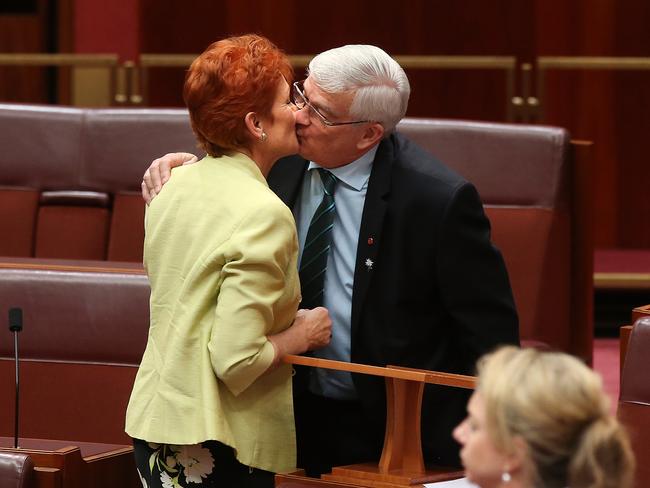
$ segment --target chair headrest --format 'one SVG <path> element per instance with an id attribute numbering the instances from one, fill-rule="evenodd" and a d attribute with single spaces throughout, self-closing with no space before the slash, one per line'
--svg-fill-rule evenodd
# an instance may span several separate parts
<path id="1" fill-rule="evenodd" d="M 620 400 L 623 402 L 629 402 L 640 403 L 650 405 L 650 382 L 647 381 L 647 373 L 648 357 L 650 354 L 650 317 L 644 317 L 637 320 L 633 327 L 632 333 L 629 340 L 621 382 L 621 389 Z"/>
<path id="2" fill-rule="evenodd" d="M 29 488 L 34 486 L 34 464 L 31 458 L 28 454 L 11 452 L 0 452 L 0 488 Z"/>

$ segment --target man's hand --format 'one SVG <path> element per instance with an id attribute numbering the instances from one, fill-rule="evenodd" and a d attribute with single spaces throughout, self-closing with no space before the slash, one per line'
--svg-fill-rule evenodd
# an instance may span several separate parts
<path id="1" fill-rule="evenodd" d="M 169 153 L 160 158 L 154 160 L 144 174 L 141 186 L 143 198 L 148 205 L 161 190 L 163 185 L 168 181 L 171 175 L 171 169 L 175 167 L 187 164 L 192 164 L 198 161 L 198 157 L 190 153 Z"/>
<path id="2" fill-rule="evenodd" d="M 310 350 L 319 349 L 328 345 L 332 337 L 331 322 L 327 309 L 322 307 L 318 307 L 310 310 L 302 309 L 297 311 L 296 316 L 293 323 L 290 327 L 279 333 L 268 337 L 275 349 L 275 358 L 270 370 L 274 368 L 285 355 L 290 354 L 301 354 Z"/>
<path id="3" fill-rule="evenodd" d="M 302 309 L 297 312 L 292 328 L 296 328 L 301 337 L 304 349 L 302 352 L 319 349 L 328 345 L 332 337 L 331 320 L 327 309 L 323 307 L 318 307 L 310 310 Z"/>

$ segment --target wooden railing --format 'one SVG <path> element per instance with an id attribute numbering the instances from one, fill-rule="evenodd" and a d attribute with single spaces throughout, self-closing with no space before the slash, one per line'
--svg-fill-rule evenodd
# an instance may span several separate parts
<path id="1" fill-rule="evenodd" d="M 119 59 L 116 54 L 69 54 L 59 53 L 55 54 L 39 53 L 0 53 L 0 66 L 27 67 L 44 67 L 67 68 L 71 69 L 68 82 L 69 90 L 66 96 L 72 106 L 101 106 L 112 105 L 116 97 L 117 88 L 116 83 L 119 67 L 118 63 Z"/>
<path id="2" fill-rule="evenodd" d="M 552 70 L 596 71 L 650 71 L 650 58 L 634 57 L 591 57 L 541 56 L 530 62 L 518 62 L 514 56 L 451 56 L 395 55 L 394 59 L 405 69 L 444 70 L 481 70 L 502 71 L 505 76 L 505 95 L 504 106 L 507 121 L 530 123 L 544 121 L 546 74 Z M 0 53 L 0 66 L 15 66 L 70 67 L 73 71 L 70 82 L 70 100 L 72 105 L 111 105 L 146 106 L 148 102 L 148 88 L 150 80 L 150 70 L 154 68 L 176 68 L 187 69 L 197 54 L 141 54 L 137 62 L 131 61 L 119 63 L 117 54 L 90 54 Z M 306 68 L 314 55 L 289 55 L 293 68 Z"/>

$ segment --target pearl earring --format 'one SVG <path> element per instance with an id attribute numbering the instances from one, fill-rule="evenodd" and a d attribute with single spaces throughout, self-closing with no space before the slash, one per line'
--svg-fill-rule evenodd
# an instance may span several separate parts
<path id="1" fill-rule="evenodd" d="M 513 479 L 508 471 L 504 471 L 501 476 L 501 479 L 503 483 L 508 483 Z"/>
<path id="2" fill-rule="evenodd" d="M 260 136 L 260 141 L 264 142 L 265 141 L 267 140 L 267 135 L 263 130 Z"/>

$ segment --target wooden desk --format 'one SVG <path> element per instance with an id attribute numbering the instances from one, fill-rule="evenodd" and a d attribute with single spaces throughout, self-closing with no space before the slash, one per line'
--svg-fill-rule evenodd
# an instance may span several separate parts
<path id="1" fill-rule="evenodd" d="M 139 488 L 141 484 L 135 466 L 132 447 L 123 445 L 24 438 L 19 439 L 19 449 L 13 449 L 13 438 L 0 436 L 0 451 L 28 453 L 35 463 L 36 488 L 112 488 L 116 487 Z"/>
<path id="2" fill-rule="evenodd" d="M 304 475 L 298 474 L 277 474 L 275 477 L 275 488 L 311 488 L 315 487 L 322 488 L 358 488 L 358 485 L 337 482 L 305 477 Z"/>
<path id="3" fill-rule="evenodd" d="M 346 466 L 335 466 L 330 474 L 323 474 L 320 480 L 306 478 L 299 475 L 276 477 L 276 487 L 298 488 L 314 486 L 327 487 L 354 487 L 387 488 L 420 487 L 425 483 L 460 478 L 465 474 L 462 470 L 439 467 L 425 466 L 422 452 L 420 419 L 423 390 L 426 383 L 471 389 L 475 387 L 476 379 L 470 376 L 414 369 L 396 366 L 381 367 L 300 356 L 285 356 L 284 361 L 291 364 L 323 368 L 384 377 L 386 381 L 387 391 L 387 410 L 386 427 L 383 451 L 379 463 L 365 463 Z"/>

